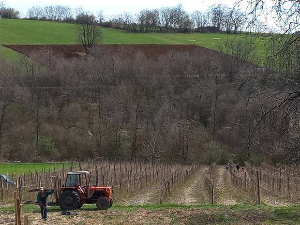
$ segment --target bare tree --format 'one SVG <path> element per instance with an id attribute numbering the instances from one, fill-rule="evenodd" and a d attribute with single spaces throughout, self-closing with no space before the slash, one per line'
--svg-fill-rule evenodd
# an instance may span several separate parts
<path id="1" fill-rule="evenodd" d="M 224 29 L 227 33 L 231 33 L 233 29 L 233 23 L 232 21 L 230 12 L 228 12 L 224 15 L 223 24 Z"/>
<path id="2" fill-rule="evenodd" d="M 6 5 L 4 1 L 0 1 L 0 18 L 2 15 L 2 13 L 5 8 Z"/>
<path id="3" fill-rule="evenodd" d="M 54 10 L 53 6 L 49 5 L 51 6 L 45 6 L 44 9 L 44 14 L 46 19 L 49 20 L 54 20 Z"/>
<path id="4" fill-rule="evenodd" d="M 124 19 L 122 14 L 118 14 L 120 15 L 113 15 L 110 20 L 109 23 L 110 23 L 112 27 L 116 28 L 121 29 L 124 23 Z"/>
<path id="5" fill-rule="evenodd" d="M 146 25 L 146 17 L 147 11 L 145 10 L 141 10 L 143 11 L 140 11 L 137 17 L 138 17 L 138 21 L 140 30 L 142 33 L 145 29 Z"/>
<path id="6" fill-rule="evenodd" d="M 97 13 L 97 15 L 98 23 L 101 24 L 105 21 L 105 16 L 103 10 L 99 10 Z"/>
<path id="7" fill-rule="evenodd" d="M 123 27 L 123 29 L 128 30 L 132 30 L 133 18 L 130 13 L 126 12 L 125 11 L 122 15 Z"/>
<path id="8" fill-rule="evenodd" d="M 64 18 L 62 18 L 65 22 L 69 22 L 73 20 L 73 16 L 72 9 L 70 7 L 66 6 L 65 5 L 62 9 L 62 17 Z"/>
<path id="9" fill-rule="evenodd" d="M 39 15 L 37 8 L 39 7 L 32 7 L 28 9 L 27 12 L 27 17 L 30 19 L 39 19 L 40 17 L 40 13 Z"/>
<path id="10" fill-rule="evenodd" d="M 169 8 L 164 8 L 160 9 L 160 23 L 162 27 L 163 27 L 165 32 L 168 32 L 171 26 L 171 22 L 172 23 L 170 16 L 171 18 L 171 8 L 167 7 Z"/>
<path id="11" fill-rule="evenodd" d="M 191 17 L 192 17 L 196 31 L 201 32 L 203 31 L 203 27 L 207 26 L 208 25 L 208 21 L 206 16 L 205 13 L 204 13 L 200 11 L 194 11 Z"/>
<path id="12" fill-rule="evenodd" d="M 78 24 L 77 26 L 78 38 L 80 42 L 85 48 L 87 52 L 88 52 L 91 47 L 96 44 L 100 42 L 101 36 L 101 32 L 100 27 L 96 24 L 94 15 L 89 13 L 83 13 L 78 15 L 77 14 L 76 20 Z"/>
<path id="13" fill-rule="evenodd" d="M 232 10 L 231 8 L 230 15 L 231 19 L 233 27 L 234 27 L 234 33 L 236 33 L 245 25 L 247 17 L 246 19 L 246 17 L 245 13 L 237 9 L 233 8 Z"/>
<path id="14" fill-rule="evenodd" d="M 16 10 L 13 8 L 7 7 L 9 8 L 5 8 L 1 9 L 1 18 L 12 19 L 18 19 L 19 17 L 20 12 Z"/>
<path id="15" fill-rule="evenodd" d="M 213 26 L 219 28 L 217 29 L 221 29 L 221 27 L 224 21 L 225 11 L 225 10 L 227 6 L 220 4 L 218 5 L 214 5 L 210 7 L 211 18 L 211 22 Z"/>

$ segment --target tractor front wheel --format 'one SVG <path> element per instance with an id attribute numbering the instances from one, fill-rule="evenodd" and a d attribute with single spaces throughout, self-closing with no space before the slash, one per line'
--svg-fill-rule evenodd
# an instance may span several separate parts
<path id="1" fill-rule="evenodd" d="M 79 208 L 81 204 L 81 201 L 79 195 L 74 191 L 64 191 L 60 196 L 59 201 L 59 205 L 62 210 L 75 210 Z"/>
<path id="2" fill-rule="evenodd" d="M 96 203 L 97 208 L 100 210 L 106 210 L 110 207 L 110 203 L 108 199 L 109 198 L 103 197 L 99 197 Z"/>

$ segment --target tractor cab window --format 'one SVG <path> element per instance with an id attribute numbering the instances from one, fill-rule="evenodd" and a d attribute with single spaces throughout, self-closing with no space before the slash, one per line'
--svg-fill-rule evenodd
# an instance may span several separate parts
<path id="1" fill-rule="evenodd" d="M 69 187 L 80 185 L 79 176 L 77 175 L 68 175 L 67 178 L 66 182 L 66 186 L 70 186 Z"/>

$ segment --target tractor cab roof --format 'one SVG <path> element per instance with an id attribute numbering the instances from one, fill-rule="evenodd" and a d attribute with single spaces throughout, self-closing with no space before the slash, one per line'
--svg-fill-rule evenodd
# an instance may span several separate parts
<path id="1" fill-rule="evenodd" d="M 85 174 L 89 174 L 89 172 L 87 171 L 75 171 L 71 172 L 68 172 L 67 175 L 78 175 Z"/>

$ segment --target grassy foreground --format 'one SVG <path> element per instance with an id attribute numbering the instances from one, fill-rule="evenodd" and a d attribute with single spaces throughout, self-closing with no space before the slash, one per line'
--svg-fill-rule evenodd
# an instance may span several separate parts
<path id="1" fill-rule="evenodd" d="M 50 224 L 55 221 L 61 224 L 188 224 L 192 225 L 201 224 L 300 224 L 300 206 L 284 207 L 279 207 L 247 205 L 237 205 L 233 206 L 217 205 L 177 205 L 165 203 L 161 205 L 127 206 L 114 206 L 107 211 L 96 211 L 94 205 L 89 206 L 85 206 L 80 210 L 74 212 L 78 215 L 70 216 L 62 216 L 59 207 L 49 207 L 48 220 L 46 224 Z M 31 221 L 39 221 L 39 210 L 38 206 L 28 205 L 23 207 L 24 214 L 29 216 Z M 13 207 L 0 207 L 0 221 L 2 216 L 6 216 L 8 222 L 13 221 Z"/>
<path id="2" fill-rule="evenodd" d="M 49 44 L 74 44 L 78 43 L 77 36 L 76 25 L 72 24 L 59 22 L 38 21 L 7 19 L 0 19 L 0 57 L 9 58 L 16 58 L 19 54 L 2 46 L 2 44 L 25 44 L 23 45 L 36 44 L 46 45 Z M 242 39 L 245 35 L 230 35 L 226 34 L 204 33 L 177 34 L 161 33 L 135 33 L 109 28 L 101 28 L 103 35 L 101 42 L 103 44 L 193 44 L 217 50 L 219 43 L 228 39 Z M 258 45 L 258 50 L 262 51 L 262 45 Z"/>

